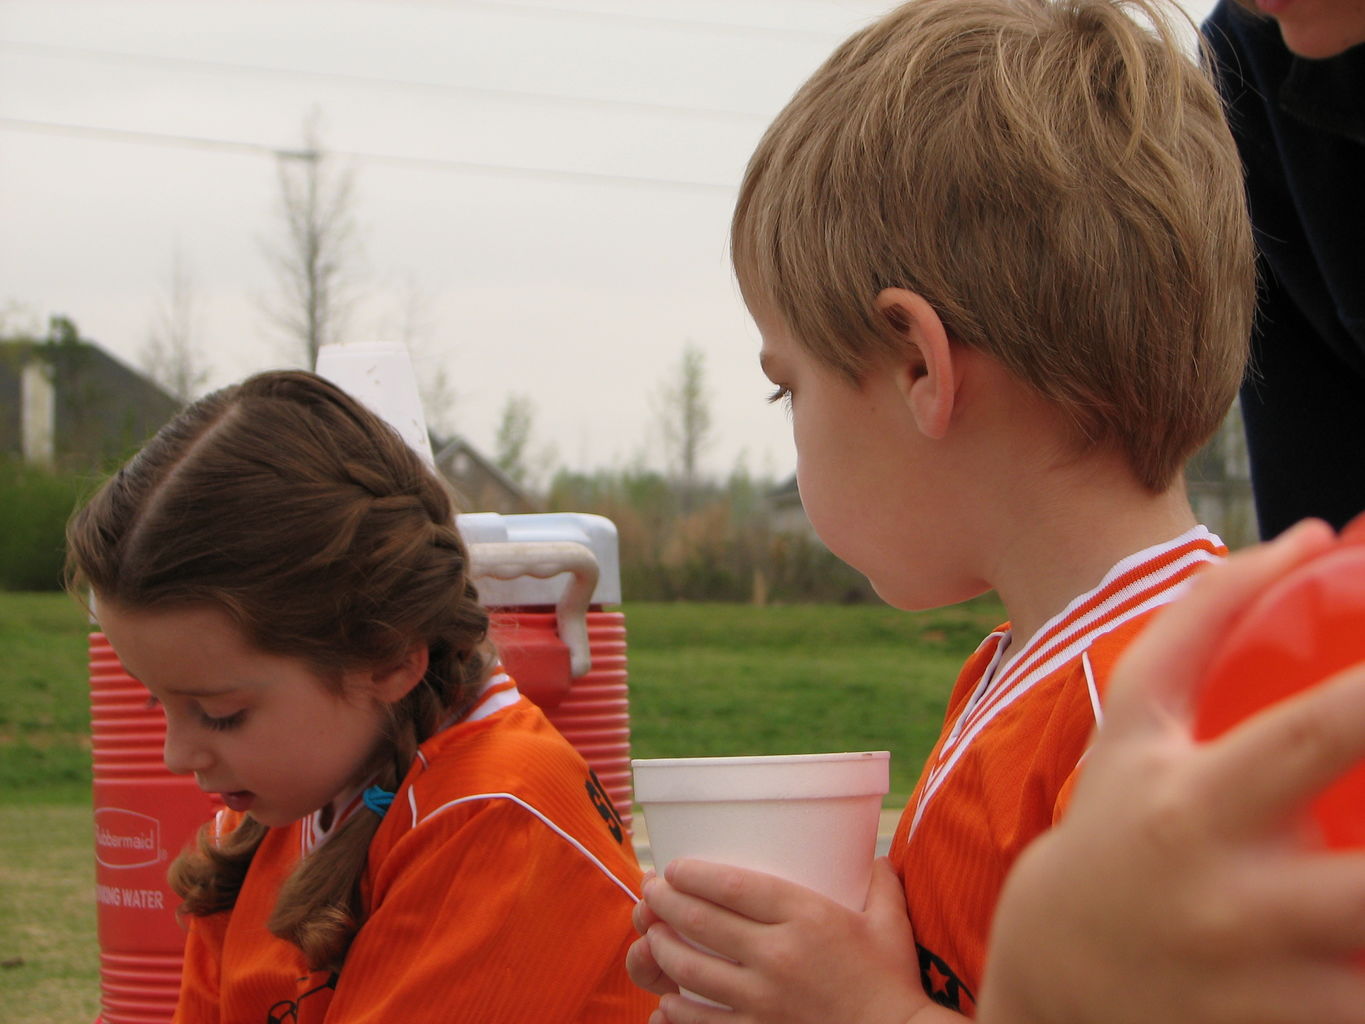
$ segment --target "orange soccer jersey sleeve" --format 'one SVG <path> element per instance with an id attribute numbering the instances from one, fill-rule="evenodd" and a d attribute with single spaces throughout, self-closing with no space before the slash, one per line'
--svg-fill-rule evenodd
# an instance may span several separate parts
<path id="1" fill-rule="evenodd" d="M 359 1022 L 451 1019 L 491 1021 L 647 1020 L 653 1002 L 630 984 L 623 971 L 625 950 L 633 936 L 628 919 L 632 899 L 617 883 L 521 804 L 502 798 L 480 801 L 473 813 L 438 816 L 404 838 L 386 858 L 375 888 L 377 906 L 352 948 L 326 1019 Z M 459 877 L 459 886 L 431 885 L 432 878 Z"/>

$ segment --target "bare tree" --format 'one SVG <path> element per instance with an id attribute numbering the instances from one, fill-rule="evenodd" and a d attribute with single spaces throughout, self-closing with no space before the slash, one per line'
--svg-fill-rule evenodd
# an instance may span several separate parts
<path id="1" fill-rule="evenodd" d="M 494 462 L 509 478 L 527 490 L 536 491 L 550 477 L 557 460 L 557 449 L 552 445 L 534 445 L 532 437 L 536 406 L 528 396 L 520 394 L 509 394 L 500 415 L 495 440 Z"/>
<path id="2" fill-rule="evenodd" d="M 407 348 L 412 359 L 426 421 L 431 432 L 442 441 L 448 440 L 455 432 L 455 409 L 459 399 L 442 358 L 450 352 L 449 347 L 433 341 L 429 296 L 411 272 L 404 274 L 397 288 L 401 301 L 399 306 L 379 323 L 378 336 L 401 340 Z"/>
<path id="3" fill-rule="evenodd" d="M 277 326 L 298 345 L 298 352 L 309 367 L 315 365 L 318 349 L 325 343 L 344 340 L 347 319 L 356 297 L 359 245 L 354 217 L 354 173 L 321 146 L 320 117 L 315 113 L 304 121 L 302 149 L 278 152 L 279 207 L 283 224 L 282 238 L 267 249 L 281 276 L 279 301 L 267 306 L 267 313 Z"/>
<path id="4" fill-rule="evenodd" d="M 494 459 L 499 468 L 518 484 L 526 484 L 530 469 L 528 462 L 531 431 L 534 415 L 534 408 L 529 398 L 523 395 L 512 394 L 507 397 L 500 417 L 495 440 L 496 448 Z"/>
<path id="5" fill-rule="evenodd" d="M 200 394 L 209 378 L 209 369 L 198 344 L 198 328 L 193 278 L 177 245 L 173 253 L 169 291 L 158 304 L 141 353 L 141 363 L 147 372 L 164 390 L 181 403 L 188 403 Z"/>
<path id="6" fill-rule="evenodd" d="M 679 487 L 684 511 L 688 510 L 699 483 L 700 458 L 711 442 L 712 420 L 709 401 L 705 386 L 705 357 L 699 346 L 689 340 L 673 375 L 662 387 L 659 413 L 669 470 Z"/>

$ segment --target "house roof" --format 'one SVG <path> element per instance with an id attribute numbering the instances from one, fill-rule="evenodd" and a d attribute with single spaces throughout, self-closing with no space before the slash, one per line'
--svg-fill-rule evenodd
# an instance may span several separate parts
<path id="1" fill-rule="evenodd" d="M 96 343 L 83 339 L 52 343 L 41 339 L 0 339 L 0 452 L 23 453 L 30 421 L 26 419 L 24 376 L 28 367 L 46 363 L 52 392 L 51 429 L 54 456 L 62 463 L 95 465 L 126 457 L 176 413 L 181 404 L 136 369 L 131 368 Z"/>
<path id="2" fill-rule="evenodd" d="M 462 437 L 456 436 L 438 447 L 434 459 L 437 466 L 454 477 L 455 462 L 460 456 L 473 463 L 484 476 L 491 480 L 510 496 L 530 507 L 535 503 L 526 490 L 509 476 L 498 466 Z"/>

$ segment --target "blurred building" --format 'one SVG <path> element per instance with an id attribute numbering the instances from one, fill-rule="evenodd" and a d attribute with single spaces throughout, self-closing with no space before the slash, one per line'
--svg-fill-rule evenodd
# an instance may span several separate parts
<path id="1" fill-rule="evenodd" d="M 1206 525 L 1232 549 L 1246 546 L 1257 541 L 1258 530 L 1252 494 L 1250 466 L 1239 403 L 1235 403 L 1218 431 L 1194 456 L 1187 467 L 1186 478 L 1190 501 L 1198 521 Z"/>
<path id="2" fill-rule="evenodd" d="M 793 534 L 814 537 L 815 533 L 804 511 L 798 489 L 796 476 L 793 474 L 788 480 L 771 491 L 767 495 L 772 529 L 776 534 Z"/>
<path id="3" fill-rule="evenodd" d="M 112 465 L 127 457 L 179 410 L 180 404 L 159 387 L 97 345 L 72 335 L 58 340 L 0 340 L 0 457 L 15 458 L 34 465 L 67 470 L 93 470 Z"/>
<path id="4" fill-rule="evenodd" d="M 458 510 L 462 512 L 497 512 L 505 514 L 515 514 L 541 511 L 539 505 L 526 490 L 514 481 L 495 464 L 462 438 L 457 437 L 441 445 L 433 444 L 436 467 L 455 491 Z"/>

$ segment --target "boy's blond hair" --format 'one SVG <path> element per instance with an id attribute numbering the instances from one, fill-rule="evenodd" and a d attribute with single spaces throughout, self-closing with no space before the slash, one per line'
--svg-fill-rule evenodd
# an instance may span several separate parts
<path id="1" fill-rule="evenodd" d="M 1118 446 L 1143 485 L 1156 492 L 1168 486 L 1225 415 L 1243 374 L 1254 296 L 1253 255 L 1239 160 L 1214 86 L 1192 61 L 1159 0 L 912 0 L 845 42 L 771 124 L 749 164 L 734 217 L 731 255 L 748 304 L 777 315 L 809 351 L 856 382 L 880 354 L 894 351 L 898 337 L 873 305 L 880 290 L 895 285 L 920 293 L 933 305 L 953 339 L 987 352 L 1049 399 L 1074 424 L 1080 443 Z"/>

